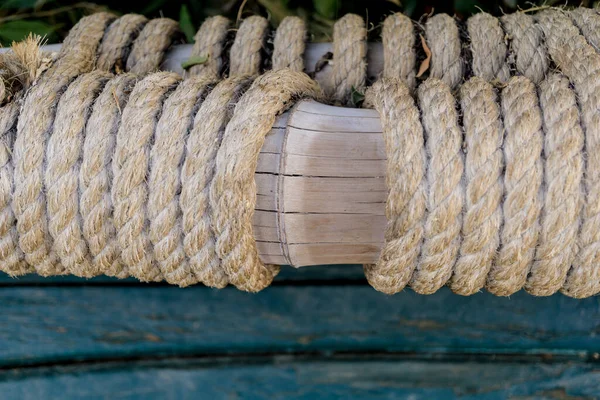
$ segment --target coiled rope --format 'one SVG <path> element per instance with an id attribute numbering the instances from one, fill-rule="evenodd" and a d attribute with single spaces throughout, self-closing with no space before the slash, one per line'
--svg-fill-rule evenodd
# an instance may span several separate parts
<path id="1" fill-rule="evenodd" d="M 335 24 L 331 75 L 322 87 L 302 72 L 306 30 L 302 20 L 289 16 L 278 28 L 273 41 L 272 71 L 264 72 L 269 22 L 257 16 L 243 20 L 228 51 L 232 24 L 222 16 L 208 19 L 198 32 L 192 54 L 206 61 L 191 67 L 183 79 L 174 73 L 157 72 L 169 47 L 180 38 L 176 23 L 167 19 L 148 20 L 142 16 L 99 13 L 83 19 L 73 28 L 50 69 L 16 87 L 0 109 L 0 269 L 14 276 L 34 271 L 44 276 L 67 273 L 88 277 L 103 274 L 186 286 L 200 282 L 220 289 L 230 283 L 252 293 L 269 285 L 279 268 L 260 261 L 251 226 L 256 200 L 255 170 L 260 150 L 276 117 L 304 96 L 349 106 L 368 84 L 366 28 L 361 17 L 349 14 Z M 444 14 L 430 17 L 423 28 L 429 59 L 421 56 L 421 28 L 399 13 L 383 22 L 384 71 L 366 91 L 365 105 L 379 111 L 386 146 L 388 199 L 385 243 L 377 264 L 365 266 L 365 275 L 375 289 L 392 294 L 409 286 L 418 293 L 431 294 L 446 284 L 455 292 L 467 296 L 484 288 L 503 297 L 522 289 L 540 297 L 560 291 L 577 299 L 600 293 L 600 98 L 595 94 L 600 90 L 599 15 L 590 9 L 546 9 L 534 15 L 518 13 L 497 18 L 481 12 L 463 24 Z M 430 63 L 417 74 L 420 61 Z"/>

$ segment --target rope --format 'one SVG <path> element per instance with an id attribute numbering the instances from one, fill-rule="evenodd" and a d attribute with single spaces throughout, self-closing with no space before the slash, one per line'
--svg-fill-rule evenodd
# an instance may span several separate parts
<path id="1" fill-rule="evenodd" d="M 220 77 L 223 69 L 224 45 L 230 24 L 229 20 L 221 16 L 216 16 L 207 19 L 202 25 L 195 36 L 195 42 L 191 52 L 190 57 L 206 57 L 205 62 L 192 66 L 189 70 L 190 76 L 203 76 L 216 78 Z"/>
<path id="2" fill-rule="evenodd" d="M 352 91 L 363 92 L 365 84 L 367 43 L 366 38 L 367 32 L 362 17 L 352 14 L 348 14 L 335 23 L 334 28 L 333 59 L 333 68 L 331 76 L 331 81 L 325 89 L 327 94 L 334 99 L 337 103 L 345 105 L 352 104 Z"/>
<path id="3" fill-rule="evenodd" d="M 142 75 L 150 73 L 158 70 L 168 49 L 181 35 L 178 22 L 167 18 L 158 18 L 150 21 L 145 25 L 137 38 L 134 42 L 131 52 L 128 57 L 126 63 L 126 70 L 135 74 Z"/>
<path id="4" fill-rule="evenodd" d="M 98 52 L 98 59 L 96 63 L 96 68 L 110 72 L 121 72 L 125 70 L 125 65 L 133 43 L 138 36 L 148 21 L 144 16 L 133 14 L 126 14 L 114 21 L 109 27 L 103 39 Z"/>
<path id="5" fill-rule="evenodd" d="M 458 87 L 463 78 L 464 68 L 461 56 L 461 45 L 458 28 L 454 19 L 445 14 L 440 14 L 432 17 L 426 22 L 425 31 L 428 45 L 432 54 L 430 68 L 430 77 L 441 79 L 452 88 Z"/>
<path id="6" fill-rule="evenodd" d="M 86 277 L 102 274 L 188 286 L 200 282 L 219 289 L 230 283 L 252 293 L 268 286 L 280 268 L 260 262 L 251 225 L 257 196 L 254 176 L 259 152 L 277 116 L 303 97 L 323 99 L 320 87 L 303 72 L 306 28 L 299 18 L 284 18 L 274 37 L 273 70 L 257 76 L 268 62 L 263 58 L 269 23 L 262 17 L 249 17 L 241 23 L 227 59 L 228 21 L 220 16 L 207 20 L 198 32 L 193 54 L 207 60 L 191 68 L 185 80 L 170 72 L 156 72 L 177 31 L 174 21 L 127 15 L 117 19 L 104 12 L 82 19 L 71 31 L 54 63 L 41 75 L 28 71 L 33 80 L 5 96 L 0 110 L 0 269 L 14 276 L 34 271 L 43 275 L 69 273 Z M 386 153 L 387 219 L 385 242 L 376 264 L 364 266 L 366 278 L 376 289 L 391 295 L 409 286 L 418 293 L 433 293 L 446 284 L 458 294 L 470 295 L 484 288 L 503 297 L 522 289 L 540 297 L 560 291 L 577 299 L 600 293 L 600 99 L 600 55 L 596 48 L 598 16 L 594 11 L 548 9 L 532 16 L 521 13 L 496 18 L 482 13 L 467 20 L 468 43 L 462 43 L 457 21 L 446 15 L 433 16 L 424 27 L 431 58 L 429 68 L 416 78 L 417 35 L 412 21 L 401 15 L 390 15 L 383 24 L 384 72 L 366 92 L 365 104 L 380 113 Z M 334 25 L 333 65 L 326 89 L 330 102 L 347 105 L 366 87 L 366 31 L 362 17 L 348 14 Z M 229 78 L 220 80 L 229 65 Z M 460 54 L 469 47 L 471 56 Z"/>
<path id="7" fill-rule="evenodd" d="M 416 55 L 414 50 L 415 42 L 415 34 L 412 21 L 407 17 L 402 14 L 396 13 L 386 18 L 383 24 L 382 33 L 383 53 L 384 59 L 383 76 L 387 78 L 399 78 L 405 83 L 412 93 L 416 85 L 415 69 L 416 59 Z"/>

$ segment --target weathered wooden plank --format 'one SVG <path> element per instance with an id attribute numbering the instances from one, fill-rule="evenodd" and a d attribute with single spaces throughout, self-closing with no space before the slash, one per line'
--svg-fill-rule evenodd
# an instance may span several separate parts
<path id="1" fill-rule="evenodd" d="M 514 362 L 495 363 L 475 362 L 436 362 L 389 360 L 346 360 L 320 361 L 286 358 L 270 360 L 237 359 L 223 360 L 173 360 L 169 362 L 96 365 L 79 365 L 75 368 L 51 368 L 39 371 L 24 369 L 0 374 L 0 392 L 5 399 L 34 400 L 52 398 L 118 399 L 266 399 L 398 399 L 425 400 L 434 399 L 554 399 L 595 400 L 600 392 L 600 372 L 595 365 L 580 363 L 529 364 Z"/>
<path id="2" fill-rule="evenodd" d="M 481 293 L 470 297 L 457 296 L 445 289 L 431 296 L 421 296 L 409 291 L 395 296 L 386 296 L 365 285 L 324 285 L 275 285 L 256 295 L 250 295 L 233 289 L 215 290 L 199 287 L 182 290 L 175 287 L 31 287 L 1 288 L 0 293 L 0 364 L 4 367 L 55 362 L 59 360 L 85 360 L 158 355 L 189 356 L 210 354 L 312 352 L 316 351 L 345 352 L 396 352 L 484 354 L 517 353 L 581 356 L 594 359 L 600 351 L 600 297 L 577 300 L 560 295 L 537 299 L 521 292 L 507 299 Z"/>
<path id="3" fill-rule="evenodd" d="M 311 282 L 317 281 L 323 284 L 330 282 L 365 282 L 362 265 L 352 264 L 344 265 L 326 265 L 297 268 L 282 264 L 280 272 L 275 278 L 275 284 L 281 285 Z M 118 285 L 145 287 L 149 285 L 133 278 L 128 278 L 122 280 L 105 276 L 100 276 L 88 279 L 78 277 L 70 275 L 47 277 L 42 277 L 36 274 L 30 274 L 13 278 L 0 271 L 0 291 L 5 287 L 28 286 L 41 287 L 45 286 L 78 285 L 96 285 L 100 286 L 111 285 Z M 258 242 L 258 247 L 262 250 L 261 254 L 271 255 L 279 254 L 280 243 L 266 242 Z"/>

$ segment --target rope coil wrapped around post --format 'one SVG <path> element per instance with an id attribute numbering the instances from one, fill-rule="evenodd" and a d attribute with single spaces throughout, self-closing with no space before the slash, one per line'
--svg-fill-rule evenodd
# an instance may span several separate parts
<path id="1" fill-rule="evenodd" d="M 34 271 L 45 276 L 66 273 L 87 277 L 103 274 L 186 286 L 200 282 L 220 289 L 230 283 L 251 293 L 269 286 L 279 267 L 261 261 L 253 232 L 253 217 L 257 202 L 255 174 L 260 150 L 277 117 L 304 97 L 346 105 L 355 103 L 354 95 L 368 87 L 366 29 L 361 16 L 347 15 L 335 24 L 331 72 L 319 84 L 302 72 L 307 29 L 297 17 L 284 18 L 275 35 L 272 71 L 263 71 L 268 22 L 257 15 L 243 20 L 228 54 L 226 44 L 230 22 L 220 16 L 208 19 L 198 31 L 192 55 L 207 58 L 182 78 L 171 72 L 157 72 L 169 47 L 180 37 L 173 21 L 128 15 L 118 18 L 104 12 L 82 19 L 71 32 L 48 70 L 16 91 L 0 108 L 0 269 L 14 276 Z M 600 20 L 597 11 L 548 9 L 533 15 L 518 13 L 497 18 L 482 12 L 466 21 L 467 43 L 463 43 L 457 21 L 447 15 L 432 16 L 425 24 L 425 39 L 431 54 L 430 64 L 417 78 L 417 46 L 422 45 L 412 21 L 401 15 L 388 16 L 382 27 L 384 69 L 381 76 L 366 89 L 365 106 L 373 107 L 380 115 L 386 157 L 387 229 L 378 262 L 364 266 L 367 279 L 376 289 L 392 295 L 408 286 L 419 293 L 430 294 L 447 285 L 455 292 L 467 296 L 484 288 L 503 297 L 523 288 L 535 295 L 546 296 L 559 291 L 578 298 L 600 293 L 600 157 L 597 150 L 600 120 L 597 90 L 600 68 L 596 28 Z"/>

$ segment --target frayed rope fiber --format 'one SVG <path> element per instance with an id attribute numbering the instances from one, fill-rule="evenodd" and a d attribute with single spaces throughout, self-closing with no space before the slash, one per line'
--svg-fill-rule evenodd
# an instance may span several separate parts
<path id="1" fill-rule="evenodd" d="M 268 286 L 280 268 L 260 261 L 252 226 L 257 194 L 254 178 L 259 153 L 277 115 L 291 108 L 298 99 L 310 98 L 347 106 L 356 103 L 356 94 L 366 92 L 365 105 L 380 113 L 386 153 L 387 222 L 384 245 L 377 263 L 363 267 L 373 288 L 392 295 L 407 287 L 427 295 L 446 285 L 460 295 L 471 295 L 483 289 L 504 297 L 523 289 L 538 297 L 560 292 L 579 299 L 600 293 L 600 55 L 600 14 L 591 9 L 546 9 L 535 14 L 517 13 L 497 18 L 481 12 L 462 23 L 447 15 L 434 15 L 421 27 L 399 13 L 386 18 L 382 27 L 384 66 L 382 76 L 368 87 L 366 27 L 362 17 L 347 14 L 335 24 L 331 72 L 321 85 L 302 72 L 307 31 L 304 22 L 295 16 L 284 19 L 274 35 L 271 63 L 265 62 L 269 38 L 268 21 L 255 15 L 242 21 L 231 44 L 232 23 L 223 17 L 208 18 L 198 32 L 191 56 L 206 59 L 190 68 L 184 77 L 159 70 L 167 49 L 181 37 L 174 21 L 127 14 L 119 18 L 105 12 L 83 18 L 72 30 L 49 67 L 41 68 L 41 54 L 21 63 L 10 52 L 2 55 L 2 63 L 36 78 L 14 83 L 2 75 L 4 88 L 0 116 L 0 270 L 14 276 L 35 272 L 45 276 L 69 273 L 88 278 L 101 274 L 186 286 L 198 283 L 220 288 L 229 284 L 253 293 Z"/>

